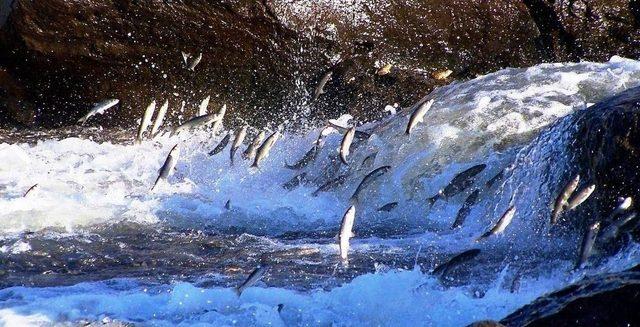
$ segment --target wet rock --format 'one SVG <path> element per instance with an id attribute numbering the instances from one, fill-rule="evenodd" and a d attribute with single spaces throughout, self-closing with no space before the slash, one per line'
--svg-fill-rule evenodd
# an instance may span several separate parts
<path id="1" fill-rule="evenodd" d="M 639 6 L 634 0 L 564 1 L 523 0 L 406 2 L 382 0 L 355 3 L 346 7 L 339 2 L 293 2 L 281 0 L 175 1 L 128 0 L 102 1 L 38 1 L 14 0 L 5 24 L 0 29 L 0 65 L 6 80 L 19 81 L 21 92 L 6 91 L 14 87 L 4 82 L 0 86 L 0 119 L 14 123 L 44 125 L 71 124 L 95 102 L 108 98 L 119 98 L 122 104 L 117 110 L 95 118 L 92 124 L 133 126 L 151 99 L 170 101 L 169 120 L 193 116 L 201 99 L 211 94 L 211 111 L 227 102 L 230 111 L 256 125 L 293 116 L 324 119 L 348 111 L 360 118 L 376 118 L 387 104 L 411 105 L 437 85 L 510 66 L 529 66 L 539 62 L 574 60 L 604 60 L 615 54 L 632 57 L 640 55 L 638 28 Z M 335 73 L 324 95 L 316 102 L 309 102 L 316 83 L 329 69 Z M 196 56 L 202 52 L 202 61 L 193 72 L 186 69 L 180 51 Z M 448 69 L 454 72 L 448 79 L 434 80 L 432 73 Z M 375 73 L 383 64 L 394 64 L 391 73 L 381 76 Z M 187 104 L 183 112 L 177 112 L 183 101 Z"/>
<path id="2" fill-rule="evenodd" d="M 620 273 L 603 275 L 587 279 L 561 290 L 542 297 L 527 305 L 503 319 L 501 323 L 507 326 L 634 326 L 640 324 L 640 316 L 636 311 L 640 304 L 640 273 L 636 271 L 629 271 Z"/>

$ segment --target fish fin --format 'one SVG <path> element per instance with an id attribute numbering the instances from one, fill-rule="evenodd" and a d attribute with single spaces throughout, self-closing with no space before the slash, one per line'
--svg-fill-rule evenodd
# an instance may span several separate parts
<path id="1" fill-rule="evenodd" d="M 356 234 L 353 232 L 350 233 L 350 238 L 352 238 L 356 237 Z"/>
<path id="2" fill-rule="evenodd" d="M 339 241 L 340 236 L 339 233 L 334 236 L 334 240 Z"/>
<path id="3" fill-rule="evenodd" d="M 345 157 L 344 159 L 341 155 L 340 158 L 340 159 L 342 163 L 348 166 L 349 166 L 348 162 L 347 161 Z"/>

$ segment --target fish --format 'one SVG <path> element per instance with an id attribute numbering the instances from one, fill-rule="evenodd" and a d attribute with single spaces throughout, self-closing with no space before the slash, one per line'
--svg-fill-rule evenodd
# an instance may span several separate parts
<path id="1" fill-rule="evenodd" d="M 377 155 L 377 152 L 375 152 L 371 154 L 364 158 L 360 166 L 360 169 L 365 169 L 370 167 L 374 162 Z"/>
<path id="2" fill-rule="evenodd" d="M 188 67 L 188 70 L 193 71 L 194 71 L 196 66 L 201 62 L 202 58 L 202 53 L 199 53 L 199 54 L 191 63 Z"/>
<path id="3" fill-rule="evenodd" d="M 77 121 L 77 122 L 82 124 L 80 125 L 84 125 L 89 118 L 97 114 L 102 114 L 107 110 L 116 105 L 120 102 L 119 99 L 109 99 L 98 103 L 86 114 Z"/>
<path id="4" fill-rule="evenodd" d="M 631 197 L 627 197 L 625 198 L 619 198 L 619 202 L 617 206 L 612 213 L 610 217 L 611 217 L 612 220 L 616 216 L 623 213 L 629 209 L 632 205 L 633 201 Z"/>
<path id="5" fill-rule="evenodd" d="M 411 132 L 417 124 L 423 121 L 425 114 L 429 111 L 432 106 L 434 102 L 434 100 L 432 99 L 424 103 L 413 112 L 410 117 L 409 122 L 405 131 L 406 135 L 410 135 Z"/>
<path id="6" fill-rule="evenodd" d="M 210 96 L 207 96 L 200 104 L 198 108 L 198 116 L 206 115 L 208 110 L 207 110 L 210 100 Z"/>
<path id="7" fill-rule="evenodd" d="M 165 116 L 168 109 L 169 104 L 167 99 L 160 108 L 156 116 L 156 118 L 152 127 L 150 136 L 154 137 L 157 135 L 162 124 Z"/>
<path id="8" fill-rule="evenodd" d="M 371 137 L 371 134 L 362 131 L 356 130 L 354 135 L 354 139 L 365 140 Z M 348 132 L 349 128 L 342 126 L 336 124 L 330 121 L 326 123 L 328 124 L 328 126 L 333 128 L 337 130 L 342 133 Z"/>
<path id="9" fill-rule="evenodd" d="M 345 133 L 343 138 L 341 144 L 339 152 L 341 161 L 345 164 L 348 165 L 347 158 L 350 152 L 350 148 L 356 131 L 355 127 L 352 127 Z"/>
<path id="10" fill-rule="evenodd" d="M 353 194 L 350 199 L 350 203 L 358 203 L 358 197 L 362 191 L 380 177 L 390 170 L 392 166 L 383 166 L 378 168 L 377 168 L 366 175 L 358 186 Z"/>
<path id="11" fill-rule="evenodd" d="M 231 208 L 231 201 L 232 200 L 228 199 L 225 204 L 224 208 L 227 210 L 230 210 Z"/>
<path id="12" fill-rule="evenodd" d="M 292 178 L 287 182 L 282 185 L 283 188 L 289 191 L 290 191 L 298 187 L 306 178 L 306 172 L 300 173 L 302 174 L 297 175 Z"/>
<path id="13" fill-rule="evenodd" d="M 276 131 L 268 137 L 258 149 L 257 149 L 255 158 L 253 163 L 250 167 L 259 168 L 259 162 L 263 160 L 268 156 L 271 149 L 274 145 L 277 140 L 280 136 L 279 131 Z"/>
<path id="14" fill-rule="evenodd" d="M 478 238 L 476 241 L 479 241 L 493 235 L 497 235 L 503 233 L 506 228 L 512 220 L 516 212 L 516 207 L 511 205 L 505 212 L 498 221 L 495 226 Z"/>
<path id="15" fill-rule="evenodd" d="M 261 145 L 266 135 L 265 131 L 260 131 L 258 135 L 254 138 L 252 142 L 243 153 L 243 158 L 250 160 L 254 158 L 257 148 Z"/>
<path id="16" fill-rule="evenodd" d="M 182 50 L 181 52 L 183 60 L 183 62 L 186 68 L 188 65 L 188 59 L 191 58 L 191 54 L 183 52 Z"/>
<path id="17" fill-rule="evenodd" d="M 285 167 L 292 170 L 298 170 L 303 168 L 313 161 L 314 161 L 318 153 L 318 147 L 319 146 L 315 145 L 308 151 L 305 154 L 299 161 L 294 164 L 291 165 L 285 162 Z"/>
<path id="18" fill-rule="evenodd" d="M 33 185 L 23 194 L 23 197 L 25 197 L 35 190 L 38 186 L 39 184 L 37 183 Z"/>
<path id="19" fill-rule="evenodd" d="M 245 125 L 236 133 L 230 152 L 230 161 L 233 166 L 234 158 L 235 154 L 244 141 L 245 137 L 246 139 L 247 131 L 248 127 Z"/>
<path id="20" fill-rule="evenodd" d="M 266 272 L 269 270 L 270 266 L 265 264 L 263 264 L 254 269 L 253 271 L 243 283 L 235 289 L 237 296 L 241 296 L 242 292 L 244 292 L 248 288 L 254 285 L 261 279 L 262 279 Z"/>
<path id="21" fill-rule="evenodd" d="M 620 232 L 621 228 L 628 223 L 636 218 L 636 213 L 632 212 L 613 222 L 604 230 L 600 237 L 604 242 L 607 242 L 618 237 Z"/>
<path id="22" fill-rule="evenodd" d="M 230 141 L 231 133 L 227 133 L 223 139 L 220 142 L 213 150 L 208 153 L 209 156 L 212 156 L 217 154 L 224 150 L 224 149 Z"/>
<path id="23" fill-rule="evenodd" d="M 477 256 L 481 252 L 480 249 L 470 249 L 456 255 L 444 263 L 439 265 L 433 270 L 432 274 L 434 275 L 445 276 L 448 272 L 454 268 L 471 260 Z"/>
<path id="24" fill-rule="evenodd" d="M 177 143 L 170 151 L 162 167 L 160 168 L 159 175 L 151 189 L 152 192 L 158 184 L 160 180 L 166 180 L 172 173 L 177 163 L 180 151 Z"/>
<path id="25" fill-rule="evenodd" d="M 491 188 L 495 183 L 503 179 L 504 175 L 504 169 L 502 170 L 489 180 L 485 184 L 487 188 Z"/>
<path id="26" fill-rule="evenodd" d="M 477 189 L 471 193 L 466 199 L 461 207 L 458 212 L 455 220 L 450 229 L 455 229 L 461 227 L 469 213 L 470 213 L 471 209 L 477 202 L 479 195 L 480 191 L 481 190 Z"/>
<path id="27" fill-rule="evenodd" d="M 449 183 L 444 189 L 440 191 L 434 196 L 426 200 L 431 208 L 438 199 L 447 199 L 458 194 L 463 191 L 474 183 L 476 176 L 486 168 L 486 164 L 479 164 L 471 167 L 457 174 Z"/>
<path id="28" fill-rule="evenodd" d="M 377 71 L 377 75 L 382 76 L 389 74 L 393 66 L 394 65 L 390 64 L 391 63 L 387 64 L 382 67 Z"/>
<path id="29" fill-rule="evenodd" d="M 329 80 L 330 80 L 332 76 L 332 71 L 328 71 L 322 78 L 318 84 L 315 89 L 314 94 L 312 101 L 312 102 L 316 101 L 319 97 L 321 95 L 325 93 L 324 88 L 324 87 Z"/>
<path id="30" fill-rule="evenodd" d="M 598 234 L 600 227 L 600 222 L 595 222 L 588 227 L 584 234 L 578 258 L 574 269 L 581 269 L 588 259 Z"/>
<path id="31" fill-rule="evenodd" d="M 446 69 L 447 70 L 443 70 L 435 72 L 432 75 L 433 78 L 437 80 L 444 80 L 448 78 L 453 72 L 452 70 Z"/>
<path id="32" fill-rule="evenodd" d="M 355 206 L 351 205 L 347 210 L 344 215 L 341 222 L 340 230 L 338 235 L 339 247 L 339 253 L 342 260 L 346 262 L 348 259 L 348 255 L 350 238 L 355 236 L 352 231 L 354 225 L 355 217 Z"/>
<path id="33" fill-rule="evenodd" d="M 345 175 L 341 175 L 334 179 L 330 180 L 324 184 L 322 185 L 316 190 L 312 193 L 312 196 L 317 196 L 320 192 L 324 192 L 334 188 L 343 184 L 347 179 L 348 175 L 344 174 Z"/>
<path id="34" fill-rule="evenodd" d="M 566 208 L 568 199 L 575 191 L 578 185 L 580 180 L 580 176 L 576 175 L 563 189 L 557 197 L 554 204 L 551 217 L 551 223 L 552 225 L 556 224 L 559 218 L 562 214 Z"/>
<path id="35" fill-rule="evenodd" d="M 211 113 L 204 115 L 195 117 L 190 119 L 184 123 L 180 125 L 173 130 L 172 135 L 174 135 L 186 130 L 189 130 L 196 127 L 205 126 L 210 124 L 219 119 L 217 114 L 213 113 Z"/>
<path id="36" fill-rule="evenodd" d="M 141 121 L 139 127 L 136 139 L 137 144 L 138 142 L 139 144 L 142 140 L 143 135 L 146 131 L 148 127 L 152 122 L 152 117 L 155 111 L 156 106 L 156 102 L 154 99 L 146 108 Z"/>
<path id="37" fill-rule="evenodd" d="M 389 212 L 396 208 L 398 206 L 398 202 L 390 202 L 377 209 L 378 212 Z"/>
<path id="38" fill-rule="evenodd" d="M 597 185 L 593 184 L 583 189 L 570 199 L 567 205 L 566 211 L 570 211 L 576 208 L 590 197 L 590 196 L 594 191 L 596 186 Z"/>

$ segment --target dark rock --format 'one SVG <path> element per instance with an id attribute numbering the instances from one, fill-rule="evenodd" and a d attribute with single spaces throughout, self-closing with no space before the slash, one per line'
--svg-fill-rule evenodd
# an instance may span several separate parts
<path id="1" fill-rule="evenodd" d="M 606 60 L 613 54 L 632 57 L 640 56 L 638 28 L 639 7 L 635 1 L 609 0 L 591 1 L 495 0 L 407 2 L 381 0 L 362 4 L 348 10 L 332 8 L 331 3 L 309 4 L 276 0 L 177 1 L 127 0 L 99 1 L 43 1 L 11 0 L 13 8 L 0 32 L 0 66 L 21 92 L 7 91 L 6 83 L 0 84 L 0 119 L 26 124 L 51 125 L 72 123 L 95 102 L 107 98 L 119 98 L 122 104 L 117 110 L 95 118 L 92 123 L 104 125 L 133 125 L 151 99 L 169 99 L 172 111 L 178 109 L 182 100 L 187 103 L 184 116 L 193 116 L 199 102 L 208 95 L 212 95 L 211 108 L 227 103 L 230 110 L 255 124 L 284 120 L 292 115 L 322 119 L 339 113 L 350 112 L 361 118 L 375 118 L 386 104 L 409 106 L 436 86 L 452 80 L 434 81 L 430 73 L 446 69 L 454 70 L 451 78 L 464 78 L 510 66 L 529 66 L 539 62 L 574 60 Z M 310 104 L 310 95 L 321 76 L 330 69 L 335 72 L 325 94 Z M 183 67 L 180 50 L 196 55 L 203 52 L 203 60 L 193 73 Z M 376 64 L 394 63 L 390 74 L 378 77 Z"/>
<path id="2" fill-rule="evenodd" d="M 629 271 L 620 273 L 603 275 L 587 279 L 561 290 L 542 297 L 511 314 L 500 322 L 507 326 L 637 326 L 640 322 L 640 316 L 637 311 L 640 306 L 640 272 Z"/>

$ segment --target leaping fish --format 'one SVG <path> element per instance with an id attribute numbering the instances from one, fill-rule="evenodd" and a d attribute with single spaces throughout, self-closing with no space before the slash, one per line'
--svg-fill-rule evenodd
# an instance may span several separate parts
<path id="1" fill-rule="evenodd" d="M 342 140 L 339 152 L 341 161 L 345 164 L 348 165 L 347 158 L 350 152 L 350 148 L 356 131 L 355 127 L 351 127 L 344 135 L 343 139 Z"/>
<path id="2" fill-rule="evenodd" d="M 330 80 L 332 76 L 332 71 L 328 71 L 322 78 L 318 84 L 315 89 L 314 94 L 312 101 L 312 102 L 316 101 L 319 97 L 321 95 L 325 93 L 324 88 L 324 87 L 329 80 Z"/>
<path id="3" fill-rule="evenodd" d="M 247 134 L 247 128 L 248 128 L 245 124 L 236 134 L 230 150 L 230 161 L 233 166 L 234 159 L 234 156 L 236 152 L 242 144 Z"/>
<path id="4" fill-rule="evenodd" d="M 159 130 L 164 120 L 164 118 L 168 109 L 168 104 L 169 106 L 168 100 L 165 100 L 164 104 L 161 106 L 159 110 L 151 130 L 151 137 L 155 137 L 159 132 Z"/>
<path id="5" fill-rule="evenodd" d="M 568 203 L 567 202 L 569 198 L 575 191 L 578 185 L 580 180 L 580 176 L 576 175 L 563 189 L 556 199 L 553 209 L 551 219 L 551 223 L 552 225 L 556 224 L 559 218 L 563 212 L 566 208 Z"/>
<path id="6" fill-rule="evenodd" d="M 477 256 L 481 252 L 480 249 L 472 249 L 465 251 L 456 255 L 443 264 L 441 264 L 434 269 L 432 273 L 435 275 L 446 276 L 450 270 L 462 264 L 471 260 Z"/>
<path id="7" fill-rule="evenodd" d="M 261 146 L 257 149 L 256 154 L 254 161 L 254 162 L 251 167 L 257 168 L 259 167 L 259 163 L 268 156 L 271 149 L 274 145 L 280 135 L 279 131 L 276 131 L 265 140 Z"/>
<path id="8" fill-rule="evenodd" d="M 291 165 L 285 162 L 285 167 L 289 169 L 296 170 L 302 169 L 315 159 L 317 155 L 318 151 L 318 146 L 316 145 L 311 148 L 299 161 L 294 164 Z"/>
<path id="9" fill-rule="evenodd" d="M 610 240 L 619 237 L 620 229 L 625 225 L 636 218 L 636 212 L 631 212 L 631 213 L 613 222 L 605 229 L 601 235 L 601 239 L 606 242 Z"/>
<path id="10" fill-rule="evenodd" d="M 136 143 L 140 143 L 142 140 L 143 135 L 146 131 L 148 127 L 152 122 L 152 117 L 156 107 L 156 102 L 154 99 L 146 108 L 141 121 L 139 127 L 136 139 Z"/>
<path id="11" fill-rule="evenodd" d="M 432 106 L 434 102 L 434 100 L 432 99 L 424 103 L 413 112 L 410 117 L 405 133 L 409 135 L 415 126 L 419 123 L 423 121 L 425 114 L 429 111 Z"/>
<path id="12" fill-rule="evenodd" d="M 241 296 L 242 293 L 248 288 L 256 284 L 265 274 L 268 270 L 269 266 L 265 264 L 264 264 L 253 270 L 253 271 L 243 283 L 235 289 L 237 296 Z"/>
<path id="13" fill-rule="evenodd" d="M 569 211 L 573 210 L 581 204 L 588 199 L 595 189 L 596 185 L 592 184 L 579 192 L 569 200 L 566 210 Z"/>
<path id="14" fill-rule="evenodd" d="M 462 206 L 459 210 L 457 214 L 456 218 L 451 228 L 451 229 L 455 229 L 461 227 L 469 213 L 470 213 L 471 209 L 477 202 L 479 195 L 480 191 L 481 190 L 477 189 L 471 193 L 466 199 Z"/>
<path id="15" fill-rule="evenodd" d="M 356 130 L 354 134 L 354 138 L 361 140 L 365 140 L 371 137 L 371 134 L 362 131 Z M 330 121 L 328 121 L 327 124 L 328 126 L 337 130 L 342 133 L 346 133 L 349 129 L 349 128 L 342 126 Z"/>
<path id="16" fill-rule="evenodd" d="M 358 203 L 358 197 L 363 190 L 391 169 L 391 166 L 383 166 L 378 168 L 377 168 L 366 175 L 356 189 L 350 200 L 351 203 Z"/>
<path id="17" fill-rule="evenodd" d="M 243 153 L 243 158 L 247 159 L 248 160 L 252 160 L 255 156 L 257 150 L 262 143 L 266 135 L 265 131 L 260 131 L 258 135 L 254 138 L 252 142 Z"/>
<path id="18" fill-rule="evenodd" d="M 461 172 L 456 175 L 444 189 L 445 190 L 440 191 L 434 196 L 428 199 L 427 200 L 430 207 L 439 199 L 447 199 L 456 195 L 463 191 L 474 183 L 476 176 L 486 168 L 486 164 L 478 164 Z"/>
<path id="19" fill-rule="evenodd" d="M 158 184 L 160 180 L 166 180 L 172 173 L 177 163 L 180 152 L 178 145 L 176 144 L 171 150 L 168 155 L 163 165 L 160 170 L 159 175 L 151 189 L 152 192 Z"/>
<path id="20" fill-rule="evenodd" d="M 600 222 L 596 222 L 589 226 L 584 235 L 581 245 L 580 251 L 577 262 L 576 261 L 575 269 L 579 269 L 583 267 L 583 266 L 587 261 L 590 255 L 598 233 L 600 228 Z"/>
<path id="21" fill-rule="evenodd" d="M 97 114 L 102 114 L 108 109 L 118 104 L 120 100 L 116 99 L 109 99 L 98 103 L 91 109 L 88 113 L 78 120 L 78 123 L 81 123 L 81 125 L 84 125 L 89 118 Z"/>
<path id="22" fill-rule="evenodd" d="M 172 135 L 174 135 L 186 130 L 189 130 L 196 127 L 208 125 L 218 120 L 218 115 L 214 113 L 211 113 L 206 115 L 194 117 L 182 124 L 177 127 L 173 130 Z"/>
<path id="23" fill-rule="evenodd" d="M 199 53 L 199 54 L 192 62 L 188 67 L 188 70 L 193 71 L 194 71 L 196 66 L 199 64 L 202 59 L 202 53 Z"/>
<path id="24" fill-rule="evenodd" d="M 210 157 L 217 154 L 224 150 L 224 149 L 230 141 L 231 133 L 227 133 L 223 139 L 221 141 L 213 150 L 208 153 Z"/>
<path id="25" fill-rule="evenodd" d="M 198 108 L 198 116 L 206 115 L 208 111 L 207 109 L 210 101 L 210 96 L 207 96 L 200 104 Z"/>
<path id="26" fill-rule="evenodd" d="M 475 241 L 479 241 L 488 237 L 499 234 L 503 233 L 506 228 L 512 220 L 515 214 L 516 210 L 515 206 L 510 206 L 506 211 L 501 217 L 493 228 L 482 235 Z"/>
<path id="27" fill-rule="evenodd" d="M 339 235 L 338 234 L 340 258 L 345 262 L 349 261 L 348 260 L 348 255 L 350 238 L 355 236 L 352 231 L 354 225 L 355 215 L 355 206 L 351 205 L 347 210 L 344 215 L 341 223 Z"/>

